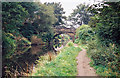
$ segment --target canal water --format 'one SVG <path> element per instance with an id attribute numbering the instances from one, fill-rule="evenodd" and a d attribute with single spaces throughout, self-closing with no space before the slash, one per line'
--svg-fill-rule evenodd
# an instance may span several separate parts
<path id="1" fill-rule="evenodd" d="M 68 38 L 60 40 L 57 39 L 53 45 L 52 48 L 50 46 L 46 45 L 38 45 L 24 46 L 20 46 L 16 49 L 15 50 L 13 49 L 3 49 L 2 54 L 2 74 L 3 76 L 7 76 L 9 78 L 16 76 L 27 76 L 27 74 L 31 73 L 34 67 L 37 63 L 36 61 L 40 58 L 39 57 L 44 55 L 49 52 L 54 52 L 55 55 L 55 51 L 53 50 L 57 50 L 57 51 L 59 50 L 66 45 L 69 40 L 68 39 Z"/>
<path id="2" fill-rule="evenodd" d="M 3 60 L 2 65 L 3 66 L 2 69 L 3 67 L 2 72 L 3 76 L 7 76 L 9 77 L 17 75 L 15 76 L 21 76 L 26 75 L 26 74 L 31 72 L 33 68 L 36 64 L 36 60 L 38 60 L 40 56 L 44 55 L 45 54 L 49 51 L 50 52 L 54 52 L 47 48 L 49 47 L 45 45 L 35 45 L 33 46 L 27 46 L 19 47 L 15 50 L 14 54 L 13 54 L 8 58 L 7 59 L 3 57 L 2 62 Z"/>

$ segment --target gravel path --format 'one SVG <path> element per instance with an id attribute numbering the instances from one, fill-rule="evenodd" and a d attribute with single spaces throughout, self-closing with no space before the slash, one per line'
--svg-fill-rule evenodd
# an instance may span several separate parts
<path id="1" fill-rule="evenodd" d="M 97 76 L 97 74 L 95 72 L 94 68 L 90 67 L 89 63 L 90 61 L 90 60 L 86 55 L 86 51 L 87 50 L 83 49 L 82 50 L 78 55 L 76 58 L 77 60 L 77 72 L 78 72 L 77 76 Z M 75 46 L 77 46 L 76 43 Z"/>

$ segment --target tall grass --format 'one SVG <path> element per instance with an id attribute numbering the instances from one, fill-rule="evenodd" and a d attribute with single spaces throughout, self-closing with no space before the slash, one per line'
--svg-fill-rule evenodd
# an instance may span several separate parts
<path id="1" fill-rule="evenodd" d="M 90 57 L 92 61 L 90 63 L 91 66 L 95 68 L 93 69 L 96 69 L 96 73 L 101 76 L 120 76 L 120 46 L 119 44 L 115 44 L 114 42 L 109 39 L 105 39 L 100 36 L 99 34 L 94 32 L 93 29 L 90 29 L 92 28 L 86 25 L 83 25 L 77 29 L 76 34 L 77 40 L 76 38 L 75 43 L 79 45 L 85 46 L 87 47 L 83 47 L 87 49 L 87 53 L 88 57 Z"/>
<path id="2" fill-rule="evenodd" d="M 70 41 L 67 43 L 67 46 L 71 46 L 70 47 L 74 46 L 74 43 Z"/>
<path id="3" fill-rule="evenodd" d="M 110 43 L 108 46 L 104 45 L 103 45 L 99 42 L 96 41 L 98 40 L 89 42 L 87 52 L 90 57 L 91 57 L 92 61 L 90 64 L 90 65 L 96 69 L 96 73 L 101 76 L 120 76 L 120 68 L 119 70 L 120 65 L 119 60 L 120 62 L 120 54 L 119 52 L 120 50 L 117 45 L 116 47 L 114 44 Z"/>
<path id="4" fill-rule="evenodd" d="M 32 72 L 32 76 L 76 76 L 77 74 L 77 67 L 76 58 L 78 54 L 81 50 L 79 47 L 69 46 L 65 47 L 64 47 L 59 54 L 58 54 L 54 60 L 50 61 L 47 59 L 45 61 L 45 58 L 49 58 L 48 56 L 44 56 L 40 57 L 40 60 L 39 58 L 38 63 L 36 67 L 35 66 L 35 71 Z"/>

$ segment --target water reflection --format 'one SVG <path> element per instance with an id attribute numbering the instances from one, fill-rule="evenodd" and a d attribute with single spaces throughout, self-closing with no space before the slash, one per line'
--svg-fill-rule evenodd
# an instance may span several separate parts
<path id="1" fill-rule="evenodd" d="M 36 60 L 40 59 L 39 58 L 39 56 L 43 55 L 49 51 L 47 47 L 48 46 L 42 45 L 36 45 L 38 46 L 33 45 L 35 46 L 30 46 L 18 47 L 14 54 L 9 58 L 7 59 L 3 58 L 3 65 L 2 63 L 3 67 L 3 76 L 8 75 L 9 76 L 13 76 L 15 75 L 20 76 L 18 75 L 22 76 L 20 75 L 26 75 L 24 74 L 30 73 L 33 68 L 34 63 L 35 65 Z"/>
<path id="2" fill-rule="evenodd" d="M 64 44 L 65 46 L 69 40 L 69 38 L 65 36 L 64 38 L 64 36 L 61 38 L 56 38 L 55 41 L 53 40 L 54 43 L 52 43 L 52 46 L 48 45 L 50 46 L 46 45 L 40 45 L 24 46 L 20 47 L 20 45 L 16 50 L 14 49 L 4 49 L 3 52 L 4 50 L 3 54 L 3 58 L 2 61 L 3 61 L 2 65 L 3 67 L 2 72 L 3 76 L 8 76 L 8 78 L 11 77 L 9 78 L 16 76 L 22 76 L 26 75 L 31 72 L 32 72 L 33 68 L 36 63 L 36 60 L 38 60 L 40 56 L 41 56 L 47 53 L 49 54 L 50 50 L 52 53 L 53 51 L 55 48 L 58 52 L 62 47 L 63 49 Z M 14 54 L 9 54 L 12 52 Z M 7 55 L 7 60 L 6 58 Z M 54 47 L 54 49 L 52 48 Z"/>

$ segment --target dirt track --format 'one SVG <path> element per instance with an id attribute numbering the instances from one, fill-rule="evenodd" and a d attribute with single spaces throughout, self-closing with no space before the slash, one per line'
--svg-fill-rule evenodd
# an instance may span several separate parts
<path id="1" fill-rule="evenodd" d="M 94 68 L 90 67 L 89 63 L 90 61 L 90 60 L 86 55 L 86 50 L 82 48 L 82 50 L 78 55 L 76 58 L 77 60 L 77 72 L 78 72 L 77 76 L 97 76 L 97 74 L 95 72 Z M 76 43 L 75 46 L 77 46 Z"/>

